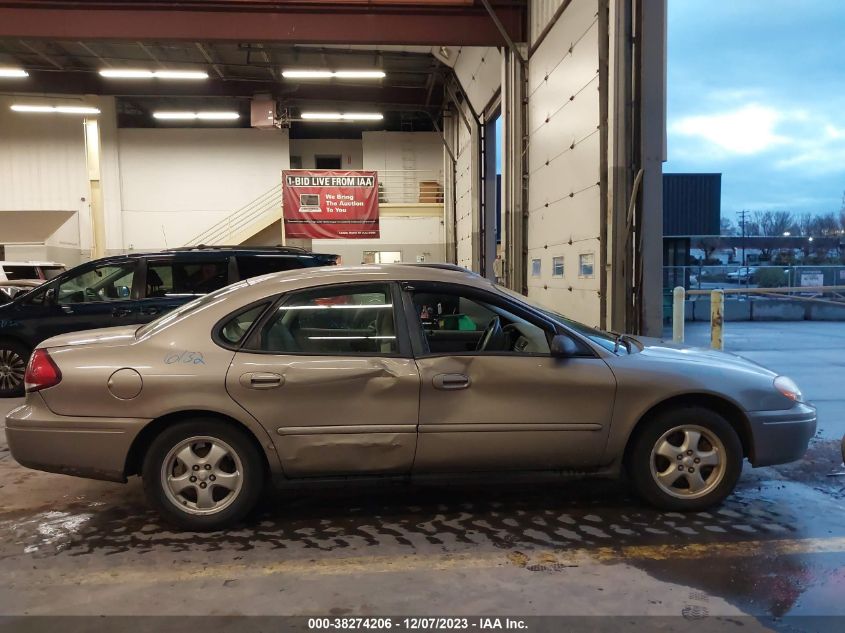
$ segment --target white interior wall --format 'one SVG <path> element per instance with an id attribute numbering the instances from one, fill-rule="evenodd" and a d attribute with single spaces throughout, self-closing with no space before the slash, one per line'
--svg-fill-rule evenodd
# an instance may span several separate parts
<path id="1" fill-rule="evenodd" d="M 532 0 L 529 4 L 529 42 L 533 45 L 546 27 L 550 23 L 559 7 L 563 4 L 565 0 Z"/>
<path id="2" fill-rule="evenodd" d="M 340 155 L 342 159 L 342 169 L 363 169 L 363 151 L 361 139 L 290 139 L 290 156 L 301 156 L 303 169 L 315 169 L 315 156 L 329 156 Z"/>
<path id="3" fill-rule="evenodd" d="M 502 54 L 496 47 L 459 47 L 454 65 L 454 70 L 466 94 L 475 113 L 482 113 L 501 85 L 502 61 Z"/>
<path id="4" fill-rule="evenodd" d="M 573 0 L 530 58 L 528 77 L 528 125 L 529 137 L 528 160 L 529 188 L 527 247 L 528 284 L 530 297 L 571 317 L 589 324 L 598 324 L 600 317 L 600 220 L 602 211 L 600 201 L 599 79 L 597 0 Z M 579 275 L 579 259 L 582 254 L 593 254 L 593 275 Z M 564 257 L 564 277 L 552 277 L 553 257 Z M 532 275 L 532 262 L 535 258 L 541 261 L 541 275 Z"/>
<path id="5" fill-rule="evenodd" d="M 446 261 L 444 226 L 442 218 L 421 216 L 401 217 L 381 216 L 380 221 L 380 238 L 376 240 L 312 240 L 312 249 L 316 252 L 323 252 L 341 255 L 344 264 L 351 265 L 361 264 L 364 251 L 399 251 L 403 262 L 416 262 L 420 256 L 427 262 L 441 262 Z"/>
<path id="6" fill-rule="evenodd" d="M 118 130 L 123 217 L 123 240 L 125 249 L 156 249 L 165 246 L 182 246 L 194 236 L 279 184 L 281 180 L 281 171 L 289 166 L 288 131 L 244 129 L 127 129 Z"/>
<path id="7" fill-rule="evenodd" d="M 6 258 L 39 259 L 47 257 L 48 249 L 53 258 L 67 259 L 68 254 L 77 260 L 80 243 L 78 213 L 87 209 L 88 186 L 82 118 L 58 114 L 44 115 L 17 113 L 10 110 L 11 103 L 24 100 L 20 97 L 0 96 L 0 211 L 21 212 L 20 221 L 26 222 L 25 212 L 64 211 L 70 214 L 70 219 L 53 233 L 41 236 L 42 243 L 6 247 Z M 7 243 L 2 226 L 0 226 L 0 244 Z M 90 240 L 84 238 L 83 247 L 90 247 Z"/>

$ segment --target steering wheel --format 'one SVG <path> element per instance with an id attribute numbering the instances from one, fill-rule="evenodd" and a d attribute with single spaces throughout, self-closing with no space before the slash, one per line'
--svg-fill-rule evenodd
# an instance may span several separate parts
<path id="1" fill-rule="evenodd" d="M 500 317 L 495 315 L 488 324 L 483 333 L 476 347 L 476 351 L 485 351 L 492 341 L 500 339 L 503 335 Z"/>

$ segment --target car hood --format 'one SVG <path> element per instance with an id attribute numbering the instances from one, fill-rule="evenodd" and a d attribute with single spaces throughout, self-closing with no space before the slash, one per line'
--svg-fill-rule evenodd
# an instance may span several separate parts
<path id="1" fill-rule="evenodd" d="M 95 329 L 76 332 L 55 336 L 42 342 L 38 347 L 45 348 L 76 346 L 109 345 L 126 345 L 135 342 L 135 332 L 140 326 L 135 325 L 131 326 L 125 326 Z"/>
<path id="2" fill-rule="evenodd" d="M 640 342 L 643 347 L 639 355 L 645 358 L 686 363 L 703 364 L 713 368 L 738 369 L 775 377 L 776 373 L 752 361 L 732 353 L 703 348 L 681 345 L 655 338 L 643 337 L 635 337 L 636 341 Z"/>

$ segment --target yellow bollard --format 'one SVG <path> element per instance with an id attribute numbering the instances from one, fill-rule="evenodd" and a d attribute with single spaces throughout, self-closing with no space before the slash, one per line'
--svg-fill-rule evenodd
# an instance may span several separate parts
<path id="1" fill-rule="evenodd" d="M 722 290 L 713 290 L 711 293 L 711 348 L 718 350 L 723 350 L 723 330 L 724 294 Z"/>
<path id="2" fill-rule="evenodd" d="M 673 343 L 684 343 L 685 313 L 685 291 L 684 287 L 679 286 L 674 288 L 673 293 L 673 314 L 672 318 L 673 332 Z"/>

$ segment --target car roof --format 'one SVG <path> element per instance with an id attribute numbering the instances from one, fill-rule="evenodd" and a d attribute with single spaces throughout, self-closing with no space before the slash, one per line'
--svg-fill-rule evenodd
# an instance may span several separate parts
<path id="1" fill-rule="evenodd" d="M 258 290 L 265 291 L 276 285 L 306 287 L 313 285 L 326 285 L 338 283 L 377 281 L 421 281 L 447 283 L 457 283 L 482 288 L 489 288 L 493 285 L 491 281 L 464 268 L 450 264 L 365 264 L 353 266 L 330 266 L 301 269 L 269 274 L 249 279 L 246 283 Z"/>

